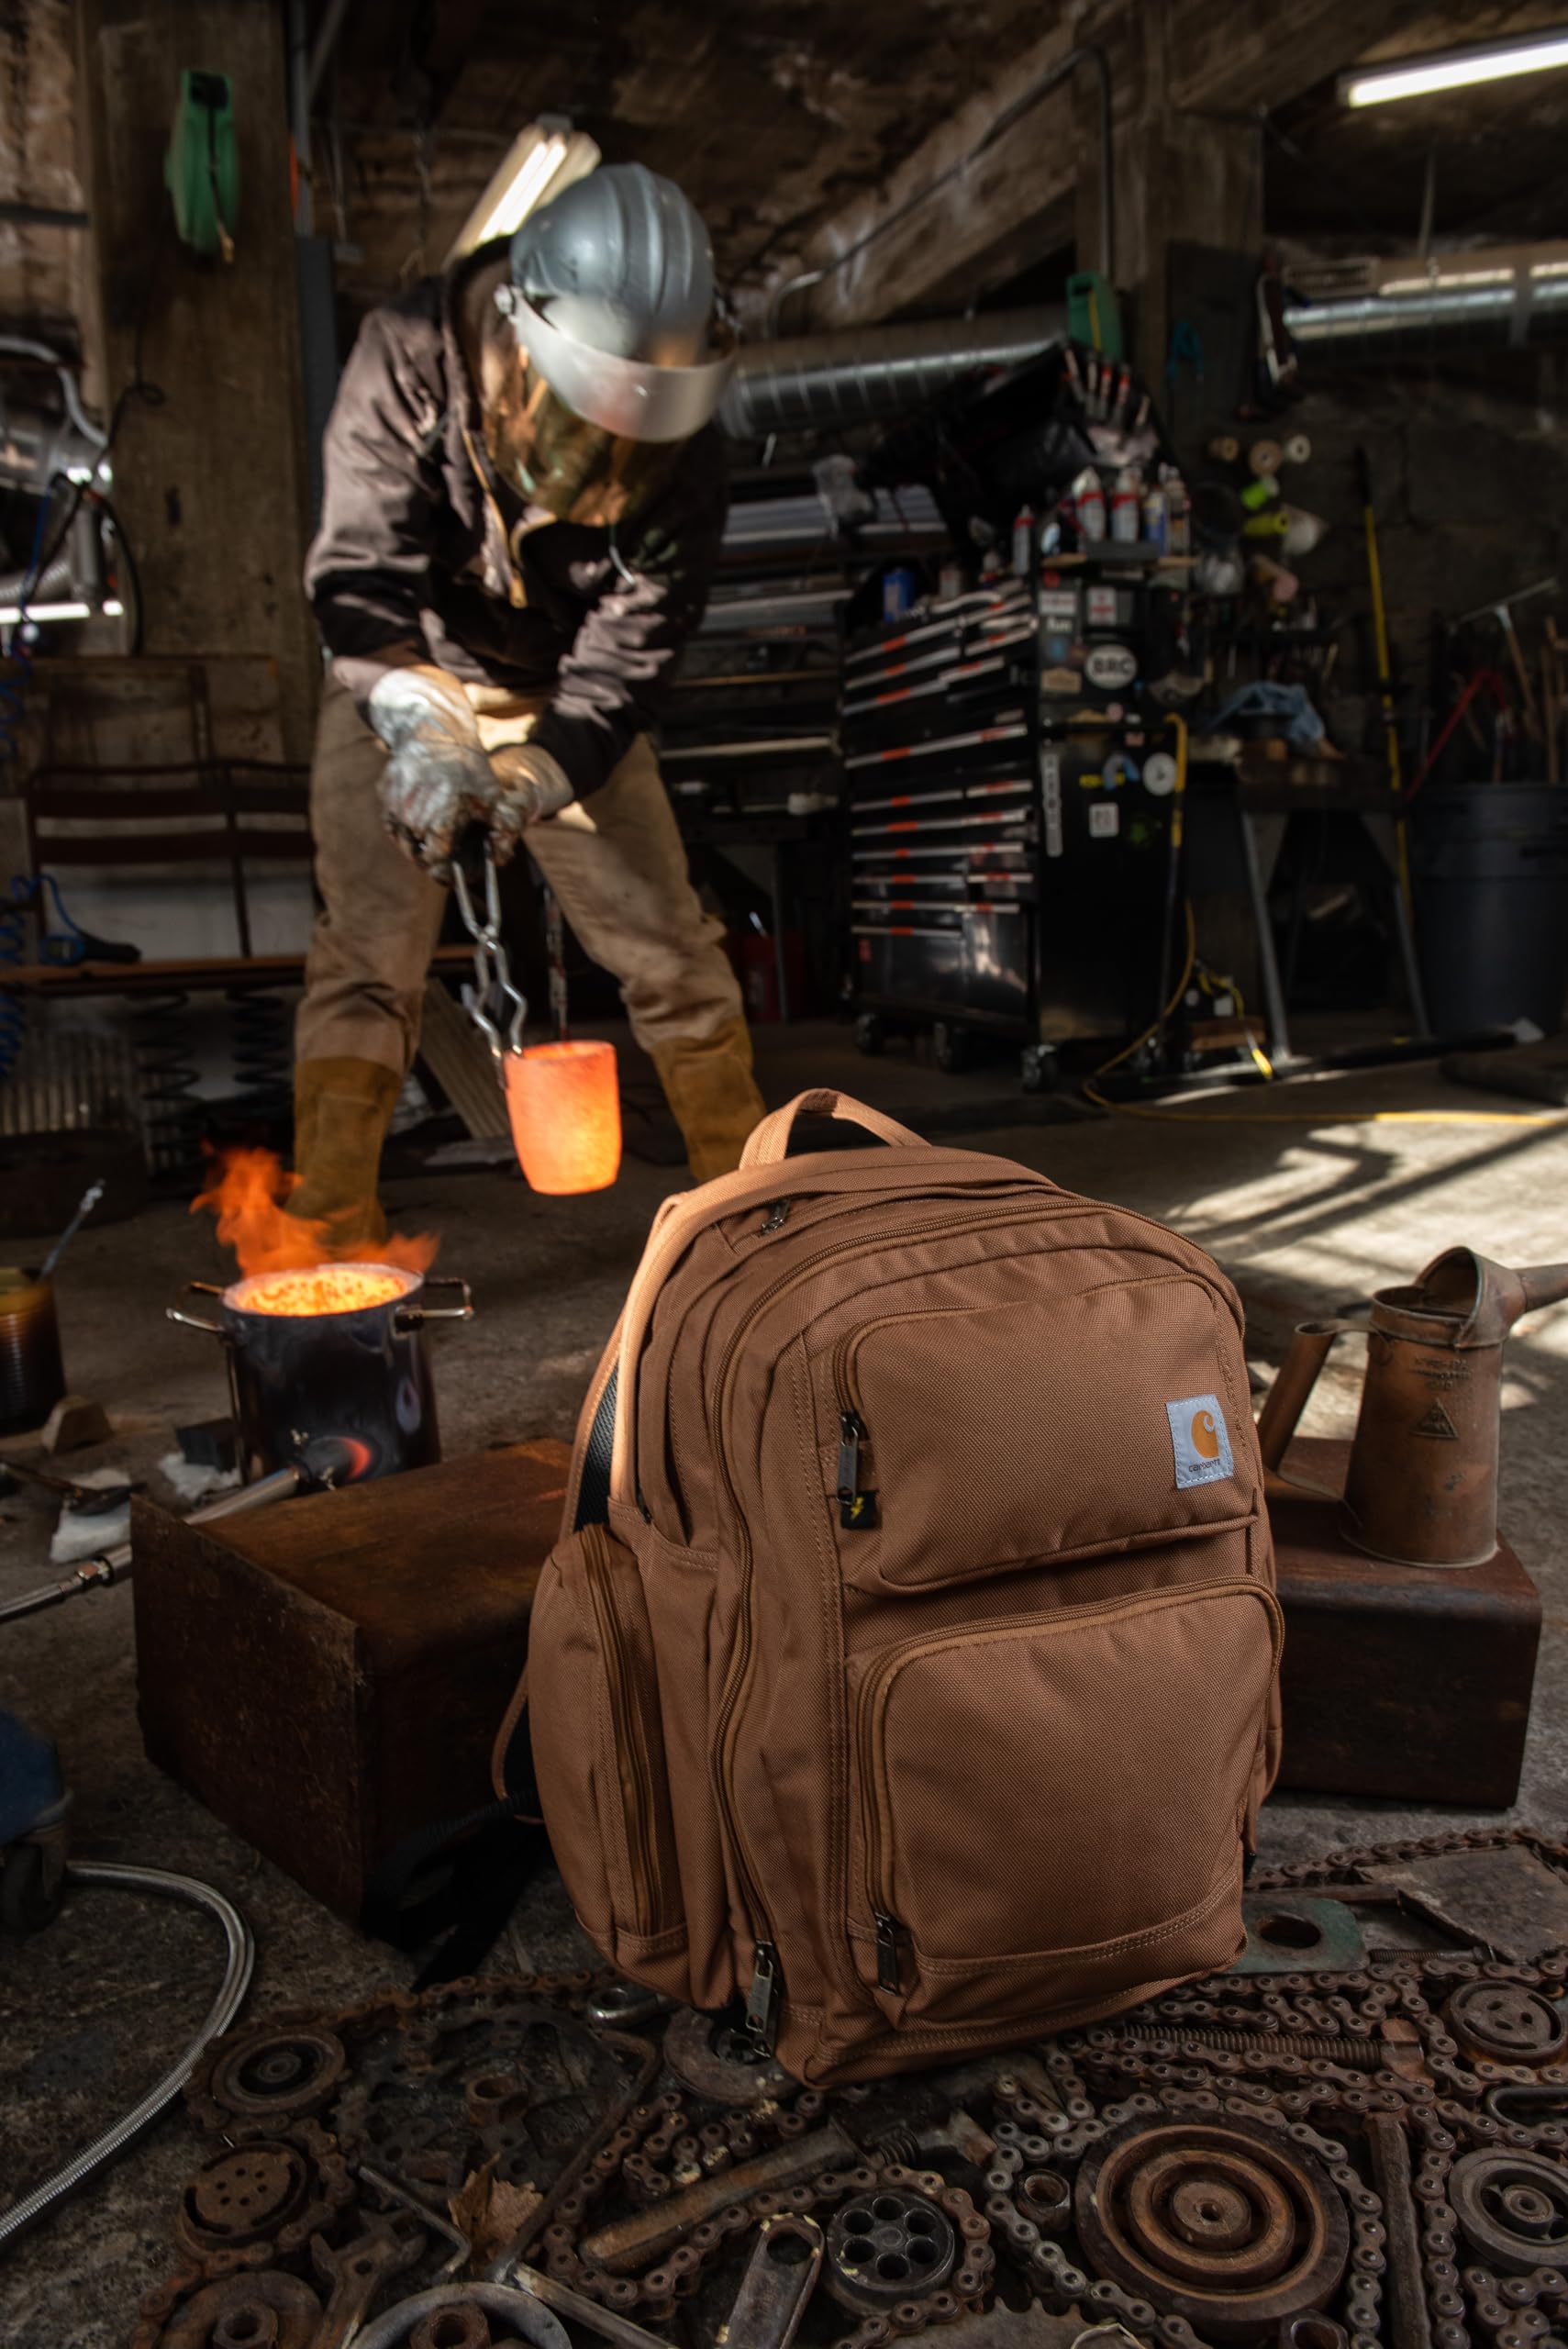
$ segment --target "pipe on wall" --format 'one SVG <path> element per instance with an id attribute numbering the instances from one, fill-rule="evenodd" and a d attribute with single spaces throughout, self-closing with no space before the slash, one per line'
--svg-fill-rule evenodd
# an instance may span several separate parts
<path id="1" fill-rule="evenodd" d="M 732 439 L 756 438 L 774 432 L 856 424 L 923 404 L 976 367 L 1011 365 L 1042 351 L 1066 336 L 1065 311 L 1058 306 L 964 318 L 877 326 L 743 347 L 717 415 L 721 429 Z"/>
<path id="2" fill-rule="evenodd" d="M 1015 123 L 1084 64 L 1092 65 L 1096 78 L 1099 127 L 1100 273 L 1109 285 L 1115 283 L 1115 206 L 1112 143 L 1112 86 L 1106 51 L 1095 44 L 1079 44 L 1034 82 L 995 118 L 975 147 L 917 192 L 829 262 L 784 282 L 770 296 L 764 328 L 768 340 L 776 337 L 782 306 L 792 294 L 814 287 L 845 268 L 868 248 L 964 172 Z"/>

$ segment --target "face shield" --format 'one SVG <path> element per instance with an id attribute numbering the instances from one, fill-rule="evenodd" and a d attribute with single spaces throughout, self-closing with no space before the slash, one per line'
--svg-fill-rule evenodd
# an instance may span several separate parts
<path id="1" fill-rule="evenodd" d="M 515 335 L 519 363 L 486 413 L 486 434 L 493 462 L 523 495 L 558 518 L 600 527 L 629 518 L 655 500 L 673 472 L 682 448 L 715 414 L 734 364 L 733 339 L 725 328 L 713 328 L 698 346 L 689 338 L 664 347 L 679 359 L 631 359 L 595 346 L 572 331 L 572 304 L 534 302 L 514 287 L 503 287 L 495 297 Z"/>

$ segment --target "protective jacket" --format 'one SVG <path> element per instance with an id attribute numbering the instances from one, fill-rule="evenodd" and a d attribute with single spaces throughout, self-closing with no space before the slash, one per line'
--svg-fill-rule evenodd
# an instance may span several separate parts
<path id="1" fill-rule="evenodd" d="M 470 352 L 473 317 L 506 268 L 506 239 L 481 248 L 444 276 L 428 278 L 366 317 L 340 383 L 325 440 L 321 526 L 306 558 L 306 586 L 339 675 L 363 709 L 375 681 L 388 668 L 434 662 L 460 679 L 551 696 L 530 739 L 556 760 L 581 797 L 595 790 L 658 716 L 684 641 L 702 618 L 728 504 L 723 440 L 710 425 L 684 447 L 658 499 L 615 532 L 533 515 L 490 462 Z"/>

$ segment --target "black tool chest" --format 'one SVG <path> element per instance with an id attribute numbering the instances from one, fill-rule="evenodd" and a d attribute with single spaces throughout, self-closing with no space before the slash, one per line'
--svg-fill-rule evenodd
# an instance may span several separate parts
<path id="1" fill-rule="evenodd" d="M 930 1029 L 939 1063 L 956 1068 L 985 1036 L 1020 1046 L 1025 1085 L 1049 1085 L 1064 1046 L 1087 1064 L 1153 1021 L 1159 1008 L 1176 767 L 1160 713 L 1145 711 L 1141 692 L 1150 589 L 1137 566 L 1069 560 L 1028 581 L 1006 574 L 946 602 L 929 603 L 846 648 L 840 720 L 851 875 L 851 974 L 859 1043 L 875 1052 L 890 1031 Z"/>

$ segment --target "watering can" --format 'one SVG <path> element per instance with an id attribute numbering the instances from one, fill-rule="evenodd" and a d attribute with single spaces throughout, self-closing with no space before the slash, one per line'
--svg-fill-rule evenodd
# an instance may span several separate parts
<path id="1" fill-rule="evenodd" d="M 1375 1292 L 1368 1318 L 1302 1323 L 1259 1416 L 1258 1431 L 1263 1464 L 1278 1482 L 1281 1463 L 1325 1360 L 1340 1334 L 1364 1334 L 1368 1348 L 1362 1396 L 1341 1508 L 1340 1529 L 1348 1542 L 1373 1557 L 1410 1566 L 1456 1568 L 1483 1564 L 1496 1553 L 1502 1352 L 1507 1336 L 1520 1315 L 1568 1297 L 1568 1264 L 1509 1269 L 1461 1246 L 1434 1258 L 1413 1284 Z"/>

